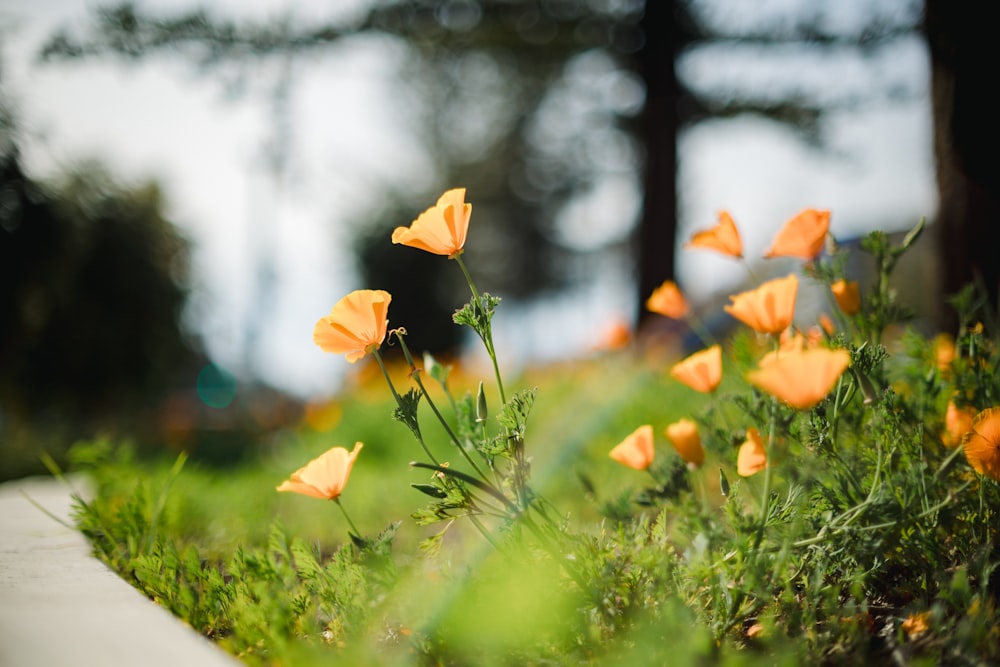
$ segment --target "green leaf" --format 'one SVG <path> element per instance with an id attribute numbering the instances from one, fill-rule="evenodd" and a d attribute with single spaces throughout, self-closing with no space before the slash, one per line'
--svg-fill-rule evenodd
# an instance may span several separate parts
<path id="1" fill-rule="evenodd" d="M 440 499 L 447 497 L 447 492 L 431 484 L 423 484 L 411 483 L 411 487 L 431 497 Z"/>
<path id="2" fill-rule="evenodd" d="M 421 395 L 416 389 L 411 388 L 408 392 L 400 396 L 400 401 L 393 413 L 393 418 L 405 424 L 418 439 L 421 437 L 417 413 L 418 406 L 420 401 Z"/>

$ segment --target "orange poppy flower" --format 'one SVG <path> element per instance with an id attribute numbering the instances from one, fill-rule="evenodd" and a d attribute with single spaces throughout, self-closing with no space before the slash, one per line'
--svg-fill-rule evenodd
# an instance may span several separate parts
<path id="1" fill-rule="evenodd" d="M 719 223 L 710 229 L 699 231 L 693 234 L 690 240 L 684 247 L 689 248 L 701 248 L 713 250 L 737 258 L 742 258 L 743 254 L 742 242 L 738 231 L 732 218 L 727 211 L 719 211 Z"/>
<path id="2" fill-rule="evenodd" d="M 842 312 L 849 316 L 853 315 L 859 312 L 861 303 L 859 287 L 856 281 L 848 281 L 841 279 L 832 284 L 830 288 L 837 303 Z"/>
<path id="3" fill-rule="evenodd" d="M 770 248 L 765 254 L 765 258 L 784 256 L 798 257 L 808 261 L 816 258 L 822 251 L 829 228 L 830 212 L 807 208 L 787 222 L 774 239 Z"/>
<path id="4" fill-rule="evenodd" d="M 647 309 L 670 318 L 679 319 L 685 316 L 689 311 L 688 305 L 682 293 L 674 281 L 667 280 L 654 290 L 646 302 Z"/>
<path id="5" fill-rule="evenodd" d="M 446 191 L 438 200 L 435 206 L 426 210 L 408 227 L 397 227 L 392 234 L 392 242 L 420 249 L 434 254 L 447 256 L 451 258 L 462 252 L 465 244 L 472 208 L 472 204 L 464 202 L 465 188 L 459 188 Z"/>
<path id="6" fill-rule="evenodd" d="M 941 437 L 943 443 L 947 446 L 951 447 L 960 444 L 965 434 L 972 430 L 972 422 L 976 415 L 976 410 L 970 407 L 959 409 L 953 401 L 949 401 L 946 409 L 945 418 L 945 429 Z"/>
<path id="7" fill-rule="evenodd" d="M 653 431 L 651 425 L 642 425 L 609 452 L 610 458 L 623 465 L 638 470 L 646 470 L 653 462 L 655 455 L 653 440 Z"/>
<path id="8" fill-rule="evenodd" d="M 350 475 L 354 463 L 364 444 L 358 441 L 351 452 L 342 447 L 334 447 L 291 474 L 290 478 L 277 487 L 277 491 L 289 491 L 320 499 L 336 500 L 341 495 Z"/>
<path id="9" fill-rule="evenodd" d="M 603 334 L 597 345 L 597 349 L 608 351 L 622 349 L 629 345 L 632 339 L 632 333 L 630 325 L 626 322 L 622 321 L 616 321 L 611 324 Z"/>
<path id="10" fill-rule="evenodd" d="M 836 333 L 836 328 L 830 316 L 825 313 L 820 313 L 818 320 L 819 324 L 822 329 L 827 335 L 832 337 Z"/>
<path id="11" fill-rule="evenodd" d="M 314 328 L 313 341 L 324 351 L 339 354 L 345 354 L 347 361 L 354 363 L 369 352 L 378 348 L 385 338 L 388 324 L 387 311 L 391 298 L 390 293 L 380 290 L 357 290 L 342 298 L 333 308 L 330 315 L 319 320 Z"/>
<path id="12" fill-rule="evenodd" d="M 664 433 L 671 442 L 678 453 L 690 467 L 697 467 L 703 463 L 705 454 L 695 422 L 688 419 L 682 419 L 667 426 Z"/>
<path id="13" fill-rule="evenodd" d="M 747 477 L 751 476 L 764 469 L 767 465 L 767 461 L 766 450 L 758 429 L 754 428 L 747 429 L 747 439 L 741 446 L 738 453 L 737 464 L 737 471 L 740 476 Z"/>
<path id="14" fill-rule="evenodd" d="M 798 280 L 793 273 L 785 278 L 775 279 L 764 283 L 755 289 L 730 296 L 732 303 L 724 306 L 724 310 L 760 333 L 779 334 L 790 326 L 793 318 L 798 284 Z"/>
<path id="15" fill-rule="evenodd" d="M 697 391 L 704 393 L 710 393 L 715 390 L 721 381 L 722 367 L 721 345 L 714 346 L 693 354 L 671 367 L 670 375 L 684 384 Z"/>
<path id="16" fill-rule="evenodd" d="M 970 430 L 963 438 L 962 443 L 966 457 L 972 467 L 979 473 L 995 480 L 1000 480 L 1000 407 L 994 407 L 982 411 L 973 419 Z"/>
<path id="17" fill-rule="evenodd" d="M 772 358 L 765 364 L 757 369 L 747 373 L 746 378 L 753 385 L 797 409 L 808 409 L 820 402 L 830 391 L 850 363 L 850 353 L 842 349 L 833 350 L 825 348 L 815 348 L 789 351 Z"/>
<path id="18" fill-rule="evenodd" d="M 937 367 L 940 371 L 945 372 L 950 371 L 953 362 L 957 355 L 957 350 L 954 339 L 950 334 L 945 333 L 935 336 L 933 343 L 933 348 Z"/>

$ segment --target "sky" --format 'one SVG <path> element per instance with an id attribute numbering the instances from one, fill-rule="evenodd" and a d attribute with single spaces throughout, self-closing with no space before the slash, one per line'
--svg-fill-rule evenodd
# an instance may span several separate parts
<path id="1" fill-rule="evenodd" d="M 266 94 L 268 78 L 254 80 L 249 94 L 233 98 L 213 77 L 200 77 L 182 63 L 158 58 L 134 66 L 111 61 L 40 65 L 32 58 L 54 29 L 86 22 L 92 0 L 7 0 L 0 11 L 2 81 L 22 120 L 23 151 L 28 173 L 37 178 L 52 176 L 96 157 L 126 184 L 155 179 L 165 190 L 169 216 L 194 244 L 194 294 L 188 320 L 217 362 L 242 377 L 252 372 L 278 387 L 305 397 L 334 393 L 348 368 L 344 359 L 322 353 L 311 341 L 312 326 L 346 292 L 360 287 L 345 248 L 353 224 L 380 196 L 366 184 L 380 180 L 414 192 L 426 189 L 428 169 L 391 85 L 402 54 L 376 45 L 355 45 L 350 52 L 295 61 L 290 135 L 292 158 L 280 183 L 269 172 L 264 145 L 274 137 Z M 772 122 L 750 118 L 702 123 L 680 137 L 679 176 L 681 238 L 715 223 L 718 210 L 729 210 L 744 234 L 747 256 L 760 256 L 779 227 L 803 207 L 830 208 L 835 236 L 857 236 L 872 228 L 901 229 L 935 212 L 930 105 L 921 97 L 906 104 L 885 100 L 830 114 L 822 127 L 827 150 L 820 153 Z M 633 288 L 628 275 L 612 270 L 590 287 L 543 303 L 504 310 L 497 317 L 497 349 L 523 359 L 550 358 L 589 351 L 612 321 L 634 317 Z M 803 63 L 800 84 L 820 96 L 904 81 L 926 96 L 927 64 L 923 45 L 916 38 L 866 63 Z M 749 64 L 739 53 L 696 52 L 678 65 L 681 75 L 708 85 L 770 85 L 768 67 Z M 745 275 L 741 266 L 706 252 L 679 253 L 679 282 L 695 300 L 738 284 Z M 267 18 L 291 6 L 299 18 L 328 17 L 330 4 L 346 11 L 350 3 L 227 0 L 209 5 L 215 13 Z M 568 210 L 566 224 L 584 226 L 638 207 L 630 188 L 608 185 L 597 199 Z M 259 313 L 255 256 L 263 250 L 273 253 L 274 310 Z M 247 321 L 260 323 L 259 352 L 248 359 Z M 170 9 L 198 6 L 181 0 L 157 0 L 141 6 Z M 568 333 L 558 340 L 541 334 L 555 323 Z M 712 7 L 738 7 L 740 3 L 714 1 Z"/>

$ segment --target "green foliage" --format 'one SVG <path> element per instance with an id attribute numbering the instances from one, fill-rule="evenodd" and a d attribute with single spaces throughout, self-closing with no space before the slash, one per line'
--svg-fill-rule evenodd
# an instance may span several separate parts
<path id="1" fill-rule="evenodd" d="M 412 514 L 415 522 L 336 542 L 327 528 L 286 527 L 302 517 L 301 506 L 231 507 L 205 483 L 184 489 L 184 479 L 200 475 L 179 461 L 150 472 L 104 442 L 77 451 L 76 459 L 95 471 L 96 499 L 80 505 L 80 525 L 102 557 L 145 592 L 251 664 L 537 664 L 630 665 L 691 664 L 990 664 L 1000 659 L 1000 636 L 993 621 L 997 603 L 1000 484 L 971 470 L 961 448 L 941 444 L 952 427 L 944 418 L 947 402 L 977 411 L 995 406 L 1000 390 L 995 372 L 1000 361 L 995 327 L 981 322 L 971 295 L 959 295 L 963 325 L 950 360 L 942 338 L 930 340 L 912 331 L 893 336 L 872 327 L 899 318 L 903 311 L 877 280 L 858 313 L 841 316 L 842 327 L 825 344 L 850 351 L 850 366 L 813 408 L 795 409 L 743 382 L 741 376 L 757 364 L 763 351 L 755 336 L 738 335 L 728 342 L 726 378 L 716 393 L 698 398 L 649 369 L 649 362 L 620 353 L 522 380 L 536 387 L 507 394 L 497 372 L 498 409 L 491 410 L 484 384 L 473 381 L 459 398 L 446 367 L 425 358 L 426 371 L 414 367 L 401 332 L 397 334 L 416 388 L 401 396 L 386 371 L 395 405 L 414 425 L 430 411 L 440 428 L 409 428 L 433 462 L 413 461 L 410 477 L 402 477 L 389 456 L 360 463 L 345 494 L 365 518 L 361 526 L 385 525 L 398 511 L 386 489 L 411 488 L 431 502 Z M 702 468 L 691 468 L 663 450 L 648 471 L 625 470 L 607 459 L 608 449 L 638 422 L 667 422 L 687 414 L 697 419 L 707 459 Z M 253 517 L 254 531 L 231 547 L 191 520 L 195 505 L 213 507 L 225 525 L 242 514 Z M 372 451 L 384 426 L 366 425 L 365 411 L 385 413 L 384 404 L 346 408 L 344 430 Z M 736 452 L 751 427 L 761 430 L 769 465 L 762 472 L 739 472 Z M 837 254 L 816 262 L 810 273 L 824 285 L 843 278 L 845 263 Z M 872 237 L 875 261 L 888 268 L 903 248 Z M 241 503 L 264 483 L 248 470 Z M 489 320 L 473 320 L 493 357 Z M 287 446 L 309 450 L 321 444 L 302 434 Z M 454 411 L 447 419 L 436 406 L 441 393 Z M 424 373 L 439 384 L 432 396 L 420 378 Z M 444 445 L 425 439 L 432 430 L 444 435 Z M 454 466 L 444 451 L 463 458 Z M 434 534 L 422 527 L 443 522 Z"/>

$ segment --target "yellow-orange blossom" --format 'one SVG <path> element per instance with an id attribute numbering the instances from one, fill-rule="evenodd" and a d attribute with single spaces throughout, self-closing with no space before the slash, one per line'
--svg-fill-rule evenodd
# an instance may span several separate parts
<path id="1" fill-rule="evenodd" d="M 378 348 L 385 338 L 388 324 L 387 311 L 391 298 L 390 293 L 380 290 L 357 290 L 342 298 L 333 308 L 330 315 L 320 319 L 315 326 L 313 335 L 314 341 L 324 351 L 339 354 L 345 354 L 348 361 L 354 363 L 369 352 Z"/>
<path id="2" fill-rule="evenodd" d="M 341 494 L 347 482 L 356 459 L 363 447 L 362 442 L 356 442 L 351 453 L 342 447 L 334 447 L 291 474 L 290 478 L 277 487 L 277 491 L 297 493 L 320 499 L 336 500 Z"/>
<path id="3" fill-rule="evenodd" d="M 457 188 L 446 191 L 438 200 L 436 205 L 426 210 L 408 227 L 397 227 L 392 234 L 392 242 L 416 248 L 439 255 L 454 257 L 463 251 L 466 240 L 469 222 L 471 217 L 472 205 L 464 202 L 465 188 Z"/>

